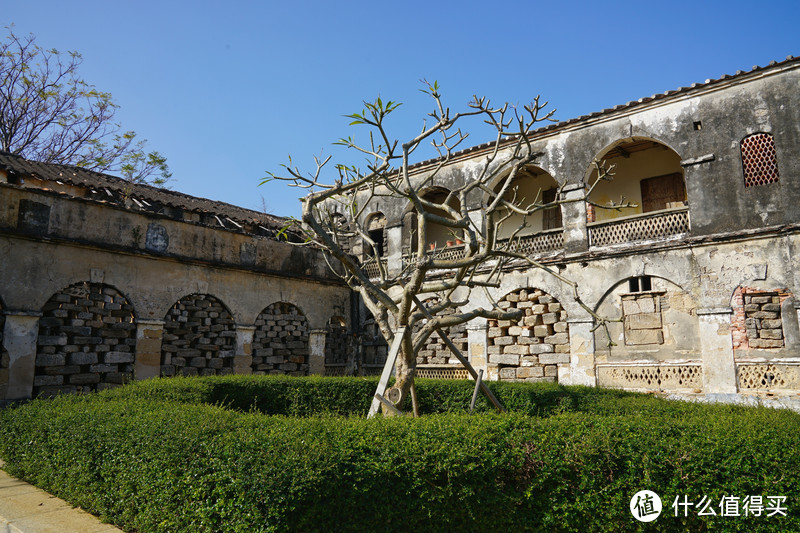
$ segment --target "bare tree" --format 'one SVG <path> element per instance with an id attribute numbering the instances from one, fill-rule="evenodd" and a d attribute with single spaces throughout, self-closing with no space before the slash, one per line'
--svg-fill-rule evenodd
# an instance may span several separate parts
<path id="1" fill-rule="evenodd" d="M 29 159 L 47 163 L 70 164 L 102 172 L 115 172 L 132 182 L 162 185 L 171 177 L 165 157 L 155 151 L 145 151 L 145 140 L 137 140 L 135 132 L 122 130 L 120 125 L 113 121 L 117 105 L 108 92 L 99 91 L 80 77 L 77 71 L 82 62 L 81 55 L 74 51 L 62 53 L 54 49 L 46 50 L 37 45 L 34 36 L 19 37 L 8 27 L 7 36 L 0 47 L 0 149 Z"/>
<path id="2" fill-rule="evenodd" d="M 533 199 L 521 197 L 513 181 L 542 155 L 533 150 L 529 134 L 540 122 L 550 120 L 552 115 L 538 99 L 519 109 L 507 104 L 493 108 L 488 99 L 475 97 L 464 112 L 452 114 L 442 101 L 438 84 L 425 82 L 424 91 L 433 99 L 434 109 L 429 115 L 431 121 L 417 136 L 401 144 L 387 133 L 384 119 L 400 105 L 391 101 L 364 102 L 365 110 L 349 116 L 352 125 L 366 125 L 370 130 L 368 144 L 359 144 L 350 137 L 337 142 L 369 158 L 365 169 L 336 163 L 333 178 L 326 181 L 322 174 L 331 167 L 330 159 L 315 158 L 315 170 L 305 174 L 289 161 L 281 175 L 269 173 L 262 183 L 277 179 L 311 191 L 302 201 L 302 224 L 310 244 L 325 248 L 335 260 L 332 266 L 363 299 L 390 345 L 399 345 L 394 394 L 388 395 L 398 407 L 412 394 L 416 357 L 431 335 L 479 317 L 502 320 L 519 320 L 522 310 L 502 309 L 495 303 L 489 308 L 467 306 L 470 292 L 499 286 L 499 277 L 509 262 L 518 262 L 545 270 L 572 288 L 575 299 L 594 315 L 593 311 L 580 302 L 576 284 L 517 250 L 520 237 L 530 225 L 530 216 L 539 210 L 556 208 L 567 200 L 544 201 L 540 190 Z M 371 237 L 364 219 L 374 201 L 387 198 L 410 204 L 417 217 L 403 244 L 410 251 L 399 268 L 392 268 L 379 258 L 381 244 Z M 468 136 L 458 125 L 467 117 L 479 117 L 493 132 L 494 138 L 481 160 L 477 175 L 436 198 L 424 195 L 452 162 L 454 152 Z M 427 249 L 424 236 L 432 224 L 445 229 L 464 244 L 456 254 L 452 249 Z M 440 156 L 422 172 L 411 172 L 411 155 L 425 142 L 431 142 Z M 362 262 L 350 253 L 352 242 L 362 240 L 371 257 Z M 500 229 L 513 216 L 515 228 L 501 240 Z M 610 169 L 597 162 L 599 181 L 610 179 Z M 475 198 L 484 198 L 480 210 L 476 210 Z M 581 198 L 568 201 L 585 201 L 593 186 Z"/>

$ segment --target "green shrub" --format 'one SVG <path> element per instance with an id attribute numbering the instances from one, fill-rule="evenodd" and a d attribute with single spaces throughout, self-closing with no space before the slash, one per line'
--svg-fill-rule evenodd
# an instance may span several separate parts
<path id="1" fill-rule="evenodd" d="M 464 415 L 471 394 L 470 383 L 419 381 L 420 400 L 431 412 L 449 407 L 457 412 L 421 417 L 365 420 L 364 416 L 376 380 L 336 379 L 283 380 L 229 377 L 208 379 L 156 380 L 98 394 L 35 401 L 0 413 L 0 453 L 8 470 L 131 531 L 671 531 L 800 531 L 800 509 L 794 500 L 800 493 L 800 415 L 786 411 L 666 402 L 643 395 L 570 387 L 491 384 L 501 401 L 523 413 Z M 788 495 L 788 517 L 674 517 L 670 506 L 675 496 L 684 494 L 696 502 L 705 494 L 718 502 L 723 495 Z M 661 518 L 650 524 L 638 524 L 627 509 L 632 495 L 643 488 L 659 492 L 665 505 Z M 262 413 L 282 411 L 310 416 L 269 416 Z M 346 409 L 361 388 L 369 392 Z M 332 413 L 359 414 L 343 418 Z"/>

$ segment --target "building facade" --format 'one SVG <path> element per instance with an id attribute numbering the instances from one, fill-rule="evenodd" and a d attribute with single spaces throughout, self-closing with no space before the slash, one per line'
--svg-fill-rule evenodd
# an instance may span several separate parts
<path id="1" fill-rule="evenodd" d="M 534 131 L 532 149 L 543 155 L 514 183 L 520 196 L 565 200 L 556 208 L 537 212 L 515 247 L 578 284 L 580 298 L 596 315 L 616 320 L 603 325 L 575 301 L 571 288 L 547 273 L 524 264 L 510 265 L 489 297 L 473 290 L 467 305 L 523 308 L 523 318 L 518 321 L 475 320 L 452 334 L 477 368 L 483 368 L 491 380 L 545 381 L 682 394 L 796 398 L 800 391 L 799 277 L 795 253 L 800 239 L 800 59 L 792 59 L 647 98 Z M 379 197 L 361 221 L 383 249 L 387 268 L 397 268 L 405 262 L 410 235 L 409 205 Z M 490 145 L 463 150 L 436 177 L 428 193 L 433 200 L 473 178 Z M 465 373 L 438 340 L 431 340 L 418 359 L 419 375 L 460 377 Z M 464 254 L 456 238 L 434 225 L 424 237 L 439 254 Z M 596 186 L 587 202 L 578 201 L 598 177 L 594 161 L 615 165 L 613 180 Z M 422 182 L 433 165 L 429 162 L 413 167 L 413 179 Z M 468 208 L 478 215 L 485 199 L 476 197 Z M 595 205 L 636 205 L 604 210 Z M 508 234 L 519 226 L 507 221 Z"/>

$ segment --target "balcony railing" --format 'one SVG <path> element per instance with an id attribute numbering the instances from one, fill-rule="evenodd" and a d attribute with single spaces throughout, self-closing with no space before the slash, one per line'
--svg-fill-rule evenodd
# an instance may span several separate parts
<path id="1" fill-rule="evenodd" d="M 531 235 L 525 235 L 516 238 L 510 247 L 511 251 L 531 256 L 562 249 L 564 245 L 562 227 L 554 230 L 550 230 Z"/>
<path id="2" fill-rule="evenodd" d="M 607 221 L 591 223 L 588 226 L 590 246 L 603 246 L 622 243 L 628 243 L 646 240 L 656 240 L 689 233 L 689 218 L 688 207 L 678 208 L 619 218 Z"/>
<path id="3" fill-rule="evenodd" d="M 361 265 L 363 269 L 371 279 L 378 278 L 380 274 L 378 262 L 374 257 L 370 257 L 366 262 Z M 380 261 L 385 271 L 387 267 L 387 258 L 381 258 Z"/>

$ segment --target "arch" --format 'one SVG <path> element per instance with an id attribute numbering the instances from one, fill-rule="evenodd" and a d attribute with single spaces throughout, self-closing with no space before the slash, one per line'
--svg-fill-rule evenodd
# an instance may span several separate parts
<path id="1" fill-rule="evenodd" d="M 439 249 L 449 245 L 453 245 L 458 237 L 451 228 L 441 224 L 429 222 L 426 229 L 426 234 L 423 239 L 427 247 Z M 404 218 L 404 237 L 403 242 L 409 244 L 411 250 L 415 249 L 418 241 L 416 219 L 417 214 L 413 204 L 409 201 Z M 451 191 L 443 187 L 437 186 L 431 186 L 420 191 L 419 196 L 430 202 L 444 204 Z M 459 211 L 460 205 L 458 198 L 453 197 L 447 205 Z M 429 209 L 430 213 L 442 216 L 447 216 L 446 211 L 439 209 Z"/>
<path id="2" fill-rule="evenodd" d="M 526 207 L 534 203 L 539 204 L 546 204 L 557 200 L 558 189 L 559 185 L 550 173 L 538 166 L 530 165 L 521 171 L 514 179 L 505 194 L 504 199 L 521 206 Z M 517 234 L 523 236 L 561 228 L 563 224 L 560 205 L 535 212 L 525 220 L 527 227 Z M 506 209 L 501 209 L 494 213 L 496 222 L 510 214 L 510 218 L 506 219 L 499 230 L 498 239 L 509 238 L 523 222 L 523 218 L 520 214 L 511 213 Z M 501 189 L 505 178 L 496 179 L 491 189 L 496 193 Z M 490 198 L 486 193 L 484 202 L 489 202 Z"/>
<path id="3" fill-rule="evenodd" d="M 325 365 L 342 365 L 346 363 L 351 346 L 345 319 L 340 316 L 332 316 L 328 322 L 326 329 L 325 356 Z"/>
<path id="4" fill-rule="evenodd" d="M 378 257 L 384 257 L 386 249 L 385 245 L 386 241 L 385 231 L 387 224 L 386 216 L 382 212 L 378 211 L 371 214 L 366 218 L 365 229 L 370 238 L 374 242 Z M 365 243 L 364 246 L 364 254 L 366 258 L 375 255 L 373 248 Z"/>
<path id="5" fill-rule="evenodd" d="M 186 376 L 226 374 L 232 373 L 236 341 L 235 322 L 229 309 L 217 297 L 207 294 L 194 293 L 183 297 L 174 304 L 164 317 L 164 332 L 162 344 L 161 369 L 161 376 L 182 375 Z"/>
<path id="6" fill-rule="evenodd" d="M 497 365 L 499 379 L 509 381 L 557 381 L 558 371 L 557 365 L 569 363 L 570 357 L 569 330 L 567 313 L 559 302 L 552 296 L 542 290 L 534 288 L 523 288 L 508 293 L 498 303 L 501 308 L 508 309 L 514 308 L 523 310 L 523 316 L 517 321 L 488 319 L 488 348 L 489 362 Z"/>
<path id="7" fill-rule="evenodd" d="M 647 137 L 631 137 L 616 141 L 598 153 L 595 159 L 612 166 L 613 180 L 598 183 L 589 198 L 592 203 L 603 205 L 619 205 L 629 203 L 636 206 L 614 209 L 604 209 L 589 204 L 587 211 L 588 222 L 597 222 L 656 211 L 681 208 L 687 204 L 686 188 L 683 168 L 680 163 L 682 158 L 675 150 L 663 142 Z M 592 165 L 586 170 L 585 181 L 588 186 L 593 186 L 598 176 L 597 169 Z"/>
<path id="8" fill-rule="evenodd" d="M 286 374 L 294 376 L 308 375 L 309 369 L 309 333 L 310 329 L 306 317 L 300 309 L 293 304 L 285 302 L 276 302 L 263 309 L 256 319 L 252 348 L 253 352 L 252 368 L 254 374 Z"/>
<path id="9" fill-rule="evenodd" d="M 136 329 L 134 308 L 126 296 L 112 286 L 98 283 L 80 282 L 71 285 L 52 295 L 42 308 L 42 316 L 39 321 L 33 388 L 33 396 L 48 396 L 60 393 L 87 392 L 121 385 L 133 379 L 136 345 Z"/>
<path id="10" fill-rule="evenodd" d="M 619 319 L 595 330 L 595 345 L 598 354 L 603 354 L 598 361 L 612 363 L 617 361 L 646 360 L 653 362 L 665 362 L 700 358 L 700 332 L 697 314 L 698 304 L 693 295 L 671 280 L 661 276 L 641 274 L 624 278 L 614 283 L 599 300 L 595 308 L 596 315 L 610 319 Z"/>

